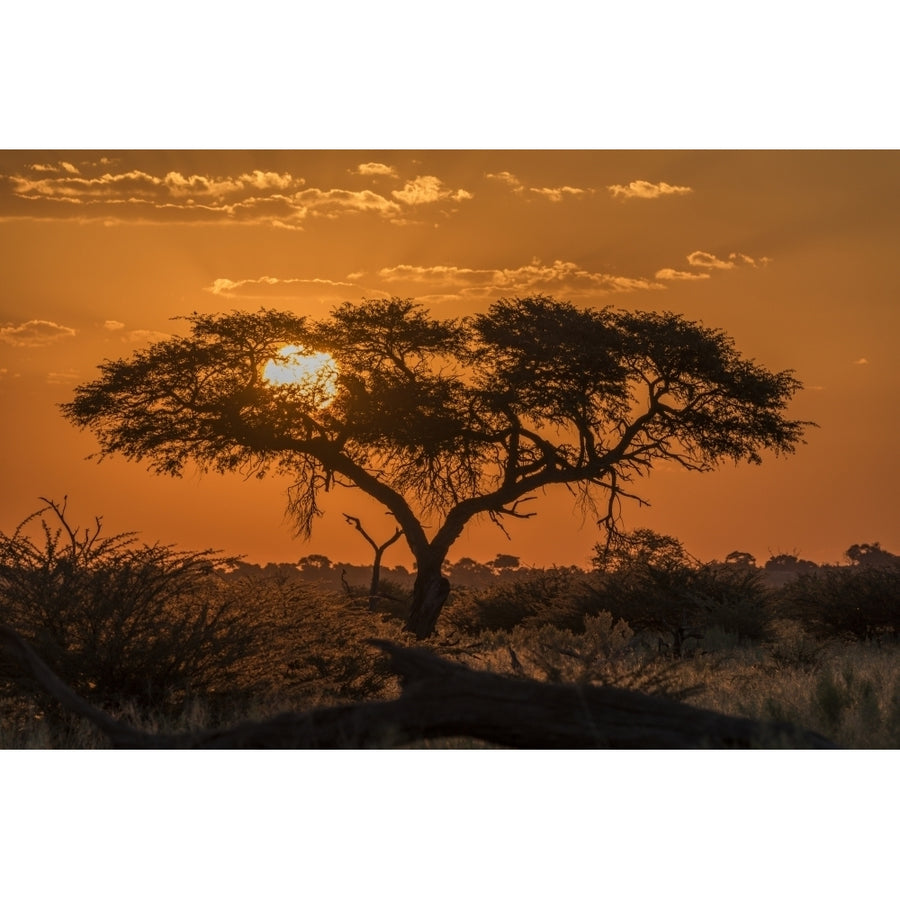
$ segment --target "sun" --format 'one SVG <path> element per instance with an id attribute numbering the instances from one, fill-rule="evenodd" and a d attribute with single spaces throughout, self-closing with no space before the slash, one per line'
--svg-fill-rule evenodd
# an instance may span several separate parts
<path id="1" fill-rule="evenodd" d="M 337 391 L 337 365 L 330 353 L 311 351 L 301 345 L 291 344 L 280 349 L 275 357 L 269 360 L 263 368 L 263 379 L 273 386 L 296 386 L 304 396 L 320 408 L 326 407 L 333 401 Z"/>

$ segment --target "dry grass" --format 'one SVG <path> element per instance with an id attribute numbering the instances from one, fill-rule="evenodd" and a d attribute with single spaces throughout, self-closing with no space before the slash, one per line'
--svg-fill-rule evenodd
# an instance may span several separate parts
<path id="1" fill-rule="evenodd" d="M 592 639 L 543 630 L 531 635 L 521 630 L 509 635 L 488 635 L 466 647 L 455 647 L 454 657 L 477 668 L 560 681 L 577 680 L 604 683 L 686 698 L 687 703 L 724 713 L 764 720 L 785 721 L 816 731 L 843 747 L 857 749 L 900 749 L 900 669 L 897 646 L 866 643 L 819 645 L 800 634 L 785 635 L 780 642 L 766 645 L 736 642 L 725 635 L 709 635 L 708 644 L 689 658 L 672 661 L 631 646 L 607 646 L 607 653 L 596 652 L 604 637 L 596 627 Z M 176 713 L 158 713 L 127 704 L 113 713 L 151 733 L 197 730 L 268 718 L 288 709 L 308 708 L 316 702 L 342 702 L 335 695 L 292 694 L 231 698 L 225 703 L 195 697 Z M 106 741 L 88 724 L 67 718 L 49 718 L 35 706 L 0 716 L 0 749 L 105 749 Z M 422 749 L 481 749 L 482 742 L 462 739 L 417 742 L 411 746 Z M 613 638 L 624 641 L 628 634 L 612 627 Z"/>
<path id="2" fill-rule="evenodd" d="M 788 722 L 820 733 L 840 746 L 857 749 L 900 749 L 900 669 L 897 647 L 852 644 L 827 648 L 816 666 L 789 667 L 765 654 L 762 661 L 737 655 L 715 661 L 715 671 L 702 672 L 705 660 L 696 664 L 696 676 L 704 682 L 704 691 L 692 702 L 714 710 L 754 718 Z"/>

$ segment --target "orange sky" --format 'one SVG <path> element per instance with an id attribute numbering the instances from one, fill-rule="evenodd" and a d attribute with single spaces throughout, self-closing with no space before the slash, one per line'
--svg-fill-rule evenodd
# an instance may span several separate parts
<path id="1" fill-rule="evenodd" d="M 106 358 L 120 358 L 153 338 L 185 330 L 174 315 L 273 306 L 319 316 L 340 301 L 387 295 L 411 296 L 445 316 L 481 311 L 494 298 L 540 292 L 583 304 L 674 310 L 731 333 L 741 351 L 771 369 L 793 368 L 805 385 L 788 414 L 820 423 L 794 456 L 702 475 L 661 467 L 639 486 L 652 508 L 625 507 L 626 523 L 675 535 L 700 559 L 721 558 L 733 549 L 750 551 L 762 562 L 772 553 L 791 552 L 819 561 L 838 561 L 851 543 L 873 541 L 899 551 L 897 399 L 900 380 L 896 349 L 900 312 L 896 258 L 900 235 L 900 152 L 688 151 L 240 151 L 8 151 L 0 153 L 0 409 L 4 425 L 0 462 L 3 491 L 0 528 L 7 533 L 39 504 L 38 495 L 59 499 L 68 493 L 72 518 L 85 525 L 101 514 L 110 533 L 135 529 L 146 540 L 246 554 L 251 561 L 293 561 L 311 552 L 350 562 L 371 562 L 371 551 L 339 513 L 360 515 L 378 539 L 392 535 L 391 521 L 358 491 L 334 494 L 309 544 L 293 538 L 283 518 L 285 482 L 213 476 L 168 480 L 125 461 L 86 462 L 96 442 L 64 421 L 55 407 Z M 485 560 L 507 551 L 532 564 L 588 564 L 598 533 L 563 492 L 542 498 L 536 519 L 511 523 L 512 544 L 492 525 L 473 526 L 449 554 Z M 409 562 L 401 544 L 393 546 L 384 562 Z"/>

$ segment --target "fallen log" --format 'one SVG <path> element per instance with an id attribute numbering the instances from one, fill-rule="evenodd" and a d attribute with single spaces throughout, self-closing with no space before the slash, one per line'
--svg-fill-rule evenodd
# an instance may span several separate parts
<path id="1" fill-rule="evenodd" d="M 443 659 L 424 649 L 402 647 L 386 641 L 371 641 L 390 657 L 392 670 L 401 677 L 402 693 L 398 699 L 322 708 L 303 713 L 286 713 L 262 722 L 247 722 L 231 728 L 179 734 L 147 734 L 117 720 L 86 702 L 60 681 L 17 633 L 0 625 L 0 647 L 67 710 L 94 723 L 116 748 L 175 749 L 290 749 L 391 748 L 423 739 L 469 737 L 504 747 L 534 749 L 742 749 L 772 747 L 784 748 L 831 749 L 836 745 L 816 733 L 784 723 L 764 722 L 721 714 L 657 696 L 612 687 L 547 683 L 477 671 Z"/>

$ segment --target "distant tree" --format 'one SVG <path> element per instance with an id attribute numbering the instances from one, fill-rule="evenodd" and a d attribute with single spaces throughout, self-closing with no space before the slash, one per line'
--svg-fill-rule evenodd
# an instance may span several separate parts
<path id="1" fill-rule="evenodd" d="M 483 587 L 491 583 L 494 577 L 492 570 L 485 564 L 477 561 L 470 557 L 463 557 L 444 569 L 451 580 L 457 583 L 472 587 Z"/>
<path id="2" fill-rule="evenodd" d="M 751 554 L 747 552 L 734 550 L 725 556 L 725 565 L 747 568 L 756 568 L 756 558 Z"/>
<path id="3" fill-rule="evenodd" d="M 613 571 L 632 569 L 638 566 L 652 567 L 654 570 L 679 573 L 696 565 L 698 561 L 687 552 L 681 541 L 672 536 L 659 533 L 647 528 L 641 528 L 629 533 L 617 533 L 614 539 L 596 547 L 594 562 L 598 569 Z"/>
<path id="4" fill-rule="evenodd" d="M 374 550 L 374 557 L 369 596 L 369 605 L 372 610 L 376 609 L 379 594 L 380 582 L 381 564 L 384 552 L 402 536 L 402 529 L 396 527 L 394 535 L 380 545 L 376 542 L 363 527 L 360 519 L 345 513 L 344 517 L 348 524 L 352 524 Z"/>
<path id="5" fill-rule="evenodd" d="M 396 520 L 416 561 L 417 575 L 407 628 L 421 638 L 432 634 L 450 589 L 442 568 L 449 550 L 471 520 L 483 516 L 502 527 L 505 519 L 531 517 L 522 507 L 540 488 L 567 485 L 614 530 L 629 483 L 663 460 L 697 472 L 711 470 L 723 460 L 761 462 L 762 451 L 792 452 L 809 423 L 785 418 L 786 403 L 801 386 L 790 371 L 773 373 L 741 357 L 725 334 L 669 313 L 584 309 L 543 296 L 498 300 L 484 313 L 460 320 L 436 320 L 412 300 L 379 299 L 338 306 L 324 322 L 271 310 L 188 317 L 192 332 L 137 351 L 130 359 L 103 362 L 99 379 L 76 388 L 74 400 L 61 406 L 67 419 L 99 436 L 101 452 L 149 462 L 152 471 L 178 475 L 190 461 L 205 470 L 263 475 L 272 470 L 293 475 L 287 505 L 300 534 L 308 535 L 319 510 L 319 493 L 336 485 L 355 486 L 383 504 Z M 331 390 L 320 380 L 274 384 L 263 375 L 267 364 L 288 346 L 332 354 Z"/>
<path id="6" fill-rule="evenodd" d="M 494 559 L 487 564 L 491 568 L 500 572 L 519 568 L 521 564 L 520 557 L 513 555 L 500 553 Z"/>
<path id="7" fill-rule="evenodd" d="M 900 566 L 900 557 L 881 548 L 880 543 L 876 542 L 872 544 L 865 543 L 853 545 L 846 551 L 845 555 L 853 565 L 868 567 L 891 568 Z"/>
<path id="8" fill-rule="evenodd" d="M 316 572 L 323 573 L 330 571 L 332 568 L 332 563 L 328 556 L 320 554 L 310 554 L 299 559 L 297 565 L 304 573 L 312 573 Z"/>
<path id="9" fill-rule="evenodd" d="M 796 554 L 778 554 L 770 557 L 764 567 L 767 571 L 809 572 L 819 567 L 812 561 L 799 558 Z"/>

